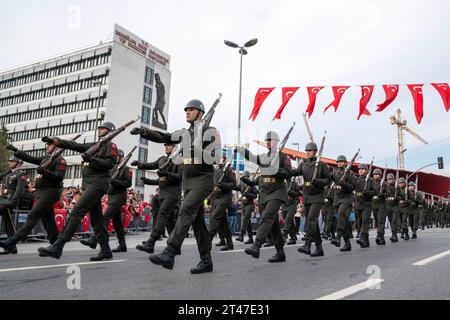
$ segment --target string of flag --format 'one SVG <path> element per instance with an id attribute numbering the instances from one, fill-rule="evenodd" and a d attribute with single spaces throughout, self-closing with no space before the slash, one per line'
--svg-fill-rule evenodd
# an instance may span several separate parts
<path id="1" fill-rule="evenodd" d="M 424 84 L 405 84 L 412 96 L 414 103 L 414 110 L 417 123 L 420 124 L 423 117 L 423 88 Z M 374 91 L 375 85 L 361 85 L 361 97 L 359 105 L 359 111 L 357 119 L 359 120 L 363 115 L 370 116 L 371 114 L 367 107 Z M 385 100 L 377 106 L 376 112 L 382 112 L 397 98 L 400 87 L 400 84 L 382 84 L 385 95 Z M 254 106 L 250 115 L 249 119 L 253 121 L 256 119 L 264 102 L 276 87 L 263 87 L 258 89 L 254 101 Z M 275 115 L 272 121 L 276 119 L 281 119 L 282 114 L 290 100 L 301 87 L 282 87 L 282 102 Z M 351 86 L 331 86 L 334 98 L 334 100 L 324 108 L 324 114 L 328 109 L 333 108 L 335 112 L 337 111 L 341 100 L 344 94 Z M 317 96 L 321 90 L 325 88 L 324 86 L 310 86 L 306 88 L 309 99 L 309 102 L 305 112 L 310 118 L 314 111 L 316 103 Z M 450 86 L 446 83 L 430 83 L 430 85 L 436 89 L 442 99 L 446 112 L 450 110 Z"/>

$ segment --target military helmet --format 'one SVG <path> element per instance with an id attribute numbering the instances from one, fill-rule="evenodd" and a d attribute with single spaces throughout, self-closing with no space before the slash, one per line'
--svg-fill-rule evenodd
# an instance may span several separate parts
<path id="1" fill-rule="evenodd" d="M 399 178 L 398 182 L 399 180 L 399 183 L 406 183 L 406 179 L 404 177 L 400 177 L 402 178 Z"/>
<path id="2" fill-rule="evenodd" d="M 379 174 L 377 175 L 382 175 L 382 173 L 380 169 L 376 169 L 373 171 L 373 175 Z"/>
<path id="3" fill-rule="evenodd" d="M 189 101 L 184 109 L 185 112 L 187 108 L 193 108 L 198 110 L 204 113 L 205 111 L 204 105 L 203 104 L 200 100 L 196 99 L 194 99 Z"/>
<path id="4" fill-rule="evenodd" d="M 244 171 L 242 176 L 245 177 L 249 177 L 250 175 L 249 171 Z"/>
<path id="5" fill-rule="evenodd" d="M 316 143 L 312 142 L 311 142 L 307 144 L 305 148 L 305 151 L 318 151 L 318 148 Z"/>
<path id="6" fill-rule="evenodd" d="M 411 181 L 408 183 L 408 186 L 414 186 L 415 187 L 416 186 L 415 182 Z"/>
<path id="7" fill-rule="evenodd" d="M 23 161 L 20 159 L 14 156 L 12 156 L 7 160 L 10 162 L 17 162 L 19 164 L 23 164 Z"/>
<path id="8" fill-rule="evenodd" d="M 280 141 L 278 134 L 274 131 L 271 131 L 267 132 L 267 133 L 265 137 L 265 141 L 271 141 L 273 140 Z"/>
<path id="9" fill-rule="evenodd" d="M 125 155 L 123 150 L 122 149 L 118 149 L 118 156 L 120 157 L 124 157 Z"/>
<path id="10" fill-rule="evenodd" d="M 367 164 L 360 163 L 358 167 L 358 169 L 366 169 L 367 171 L 368 167 Z"/>
<path id="11" fill-rule="evenodd" d="M 109 130 L 110 131 L 114 131 L 116 128 L 114 124 L 110 122 L 103 122 L 102 124 L 97 127 L 100 128 L 105 128 Z"/>
<path id="12" fill-rule="evenodd" d="M 347 160 L 345 156 L 343 155 L 339 155 L 341 156 L 338 156 L 336 161 L 339 162 L 347 162 Z"/>
<path id="13" fill-rule="evenodd" d="M 391 179 L 395 179 L 395 178 L 394 174 L 390 173 L 387 174 L 387 178 L 388 180 Z"/>

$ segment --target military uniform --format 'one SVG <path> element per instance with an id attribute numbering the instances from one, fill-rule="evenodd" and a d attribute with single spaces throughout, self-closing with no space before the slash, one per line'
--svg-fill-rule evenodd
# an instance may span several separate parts
<path id="1" fill-rule="evenodd" d="M 408 205 L 406 201 L 406 195 L 407 187 L 399 187 L 398 202 L 399 200 L 399 220 L 401 223 L 402 238 L 405 240 L 409 240 L 408 225 L 408 220 L 409 210 Z"/>
<path id="2" fill-rule="evenodd" d="M 50 244 L 52 244 L 58 239 L 58 232 L 55 220 L 54 207 L 55 203 L 60 200 L 62 189 L 62 182 L 64 178 L 67 164 L 64 158 L 59 156 L 46 169 L 42 168 L 37 169 L 38 174 L 36 175 L 35 188 L 36 202 L 28 215 L 25 225 L 17 231 L 14 237 L 10 238 L 6 241 L 6 246 L 13 249 L 19 240 L 25 240 L 28 235 L 41 218 L 44 227 L 46 230 Z M 50 158 L 50 154 L 43 157 L 34 157 L 29 155 L 22 151 L 16 151 L 14 156 L 26 162 L 40 166 Z M 0 246 L 4 247 L 1 242 Z"/>
<path id="3" fill-rule="evenodd" d="M 331 185 L 327 185 L 324 190 L 325 197 L 324 200 L 324 204 L 322 207 L 322 216 L 323 216 L 325 220 L 324 231 L 326 238 L 331 241 L 335 238 L 335 231 L 333 227 L 334 222 L 333 222 L 336 210 L 336 209 L 333 205 L 333 203 L 334 195 L 332 191 L 330 192 Z"/>
<path id="4" fill-rule="evenodd" d="M 366 182 L 368 172 L 364 175 L 355 177 L 355 189 L 353 193 L 354 197 L 354 207 L 357 217 L 360 217 L 360 236 L 357 242 L 362 248 L 366 248 L 370 246 L 369 235 L 370 219 L 372 212 L 372 198 L 376 193 L 376 189 L 374 181 L 370 176 Z"/>
<path id="5" fill-rule="evenodd" d="M 420 214 L 420 207 L 418 207 L 422 205 L 422 195 L 415 190 L 415 191 L 408 190 L 408 199 L 407 203 L 408 207 L 408 216 L 410 227 L 412 231 L 412 239 L 417 238 L 417 231 L 419 226 Z"/>
<path id="6" fill-rule="evenodd" d="M 156 241 L 161 237 L 166 227 L 172 231 L 174 227 L 173 225 L 173 217 L 175 208 L 181 197 L 182 168 L 182 164 L 179 165 L 175 164 L 171 161 L 163 170 L 159 170 L 169 159 L 169 155 L 165 155 L 150 163 L 142 163 L 138 165 L 138 169 L 145 170 L 158 170 L 158 179 L 144 179 L 144 183 L 150 185 L 158 185 L 159 189 L 159 193 L 158 198 L 160 207 L 156 219 L 156 223 L 153 227 L 149 238 L 145 244 L 136 246 L 137 250 L 153 253 Z"/>
<path id="7" fill-rule="evenodd" d="M 398 186 L 396 191 L 395 184 L 390 184 L 388 183 L 385 188 L 386 194 L 386 210 L 388 215 L 391 215 L 391 219 L 390 222 L 392 235 L 390 239 L 391 242 L 398 242 L 397 234 L 400 230 L 400 221 L 399 212 L 400 212 L 398 195 L 401 193 Z M 397 193 L 397 198 L 396 196 Z"/>
<path id="8" fill-rule="evenodd" d="M 255 209 L 254 201 L 257 197 L 258 191 L 253 182 L 245 177 L 242 177 L 241 180 L 242 182 L 240 186 L 240 190 L 242 195 L 242 200 L 241 205 L 243 213 L 242 223 L 241 226 L 240 237 L 235 240 L 243 241 L 245 233 L 247 232 L 249 239 L 245 244 L 253 244 L 253 233 L 251 225 L 251 220 L 252 214 Z"/>
<path id="9" fill-rule="evenodd" d="M 384 236 L 385 232 L 384 230 L 386 221 L 387 214 L 386 201 L 385 199 L 386 195 L 386 184 L 384 181 L 382 186 L 381 184 L 381 180 L 374 179 L 374 185 L 376 192 L 372 199 L 372 205 L 373 215 L 378 217 L 377 222 L 378 222 L 377 229 L 377 234 L 376 243 L 379 245 L 385 245 L 385 240 Z"/>
<path id="10" fill-rule="evenodd" d="M 284 225 L 283 234 L 286 239 L 289 234 L 290 239 L 288 244 L 295 244 L 297 239 L 297 234 L 295 226 L 294 218 L 299 202 L 300 193 L 300 189 L 297 183 L 292 178 L 288 189 L 288 198 L 284 204 L 282 204 L 281 209 L 283 217 Z"/>

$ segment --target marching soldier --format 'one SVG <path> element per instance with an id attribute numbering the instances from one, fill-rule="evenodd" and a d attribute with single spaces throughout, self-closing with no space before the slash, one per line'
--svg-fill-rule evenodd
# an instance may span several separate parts
<path id="1" fill-rule="evenodd" d="M 240 236 L 235 240 L 237 241 L 244 242 L 244 236 L 246 232 L 249 238 L 244 244 L 253 244 L 253 232 L 251 226 L 251 218 L 252 214 L 255 209 L 254 200 L 257 198 L 258 192 L 257 188 L 249 182 L 250 173 L 245 170 L 241 179 L 240 191 L 242 195 L 241 201 L 242 205 L 243 217 L 241 227 Z"/>
<path id="2" fill-rule="evenodd" d="M 217 130 L 212 127 L 203 128 L 203 136 L 196 138 L 196 129 L 201 123 L 205 110 L 202 102 L 198 100 L 192 100 L 185 106 L 186 120 L 190 125 L 190 129 L 182 129 L 170 134 L 144 128 L 134 128 L 130 134 L 140 134 L 142 138 L 159 143 L 182 143 L 182 151 L 184 167 L 182 176 L 184 200 L 181 206 L 179 215 L 174 229 L 168 239 L 167 246 L 161 254 L 154 254 L 150 256 L 150 261 L 167 269 L 173 269 L 175 256 L 181 253 L 181 246 L 192 224 L 201 260 L 197 267 L 191 269 L 191 273 L 195 274 L 214 271 L 211 256 L 211 243 L 204 218 L 204 201 L 214 189 L 214 171 L 213 164 L 220 161 L 221 145 Z M 202 145 L 192 145 L 190 142 L 203 137 Z"/>
<path id="3" fill-rule="evenodd" d="M 292 173 L 290 159 L 277 148 L 280 140 L 277 133 L 271 131 L 266 134 L 265 140 L 268 149 L 268 153 L 255 156 L 248 150 L 242 147 L 237 148 L 240 154 L 244 155 L 246 159 L 255 163 L 261 167 L 261 175 L 258 180 L 260 193 L 259 194 L 259 207 L 261 214 L 261 221 L 257 232 L 256 239 L 250 248 L 245 248 L 245 253 L 259 259 L 260 253 L 260 249 L 270 232 L 273 239 L 277 253 L 269 260 L 270 263 L 283 262 L 287 260 L 283 249 L 284 243 L 284 239 L 281 232 L 279 220 L 278 212 L 282 204 L 286 201 L 288 194 L 286 186 L 286 179 L 290 178 Z"/>
<path id="4" fill-rule="evenodd" d="M 399 206 L 399 222 L 401 222 L 402 231 L 401 234 L 401 238 L 405 240 L 409 240 L 408 225 L 408 205 L 406 201 L 406 196 L 407 190 L 406 183 L 406 179 L 402 177 L 403 178 L 399 178 L 399 192 L 398 196 Z"/>
<path id="5" fill-rule="evenodd" d="M 387 212 L 386 210 L 385 191 L 386 186 L 384 181 L 382 181 L 382 173 L 380 169 L 375 169 L 373 172 L 373 178 L 375 190 L 375 194 L 373 197 L 372 205 L 373 215 L 379 217 L 376 219 L 378 224 L 377 229 L 377 236 L 375 240 L 378 245 L 386 245 L 384 234 L 384 230 Z"/>
<path id="6" fill-rule="evenodd" d="M 144 183 L 150 185 L 158 185 L 159 189 L 159 199 L 160 207 L 155 226 L 153 227 L 149 238 L 144 244 L 135 246 L 138 251 L 144 251 L 151 254 L 154 253 L 155 242 L 160 238 L 164 231 L 170 224 L 175 208 L 181 197 L 182 165 L 178 165 L 172 162 L 169 157 L 172 153 L 174 147 L 173 143 L 169 142 L 164 144 L 165 151 L 165 155 L 150 163 L 143 163 L 139 161 L 134 161 L 130 164 L 141 170 L 157 170 L 158 179 L 155 180 L 144 178 Z M 159 169 L 168 161 L 170 161 L 168 165 L 163 169 Z"/>
<path id="7" fill-rule="evenodd" d="M 334 208 L 333 203 L 334 195 L 333 190 L 330 191 L 331 186 L 327 185 L 324 189 L 324 193 L 325 195 L 324 200 L 324 204 L 322 208 L 322 214 L 325 218 L 326 217 L 324 229 L 325 235 L 325 239 L 329 240 L 330 241 L 334 239 L 335 235 L 333 229 L 333 220 L 335 212 L 335 206 Z"/>
<path id="8" fill-rule="evenodd" d="M 417 239 L 417 233 L 420 215 L 420 211 L 419 207 L 422 203 L 422 197 L 416 189 L 416 185 L 414 181 L 410 181 L 408 185 L 408 203 L 407 201 L 410 226 L 412 231 L 412 239 Z"/>
<path id="9" fill-rule="evenodd" d="M 372 211 L 372 198 L 376 193 L 375 185 L 372 178 L 367 176 L 368 174 L 368 166 L 365 164 L 359 164 L 358 171 L 359 175 L 355 179 L 354 202 L 354 207 L 357 216 L 361 218 L 361 222 L 360 237 L 356 242 L 360 245 L 361 248 L 366 248 L 370 247 L 369 234 L 370 219 Z"/>
<path id="10" fill-rule="evenodd" d="M 391 229 L 392 235 L 390 239 L 391 242 L 398 242 L 397 233 L 399 229 L 399 205 L 397 197 L 396 199 L 396 195 L 400 194 L 401 192 L 398 187 L 396 191 L 395 180 L 395 176 L 391 173 L 387 174 L 386 197 L 386 211 L 389 216 L 391 216 Z"/>
<path id="11" fill-rule="evenodd" d="M 334 206 L 337 207 L 338 214 L 337 233 L 336 238 L 330 242 L 337 247 L 341 247 L 341 239 L 343 236 L 345 244 L 340 250 L 342 252 L 351 251 L 350 234 L 350 228 L 349 215 L 352 209 L 352 200 L 353 191 L 355 187 L 354 176 L 353 172 L 348 171 L 345 177 L 343 177 L 347 164 L 347 160 L 345 156 L 341 155 L 337 157 L 337 167 L 331 175 L 331 179 L 334 183 Z"/>
<path id="12" fill-rule="evenodd" d="M 220 249 L 220 251 L 234 250 L 231 230 L 229 224 L 227 214 L 227 208 L 232 204 L 232 191 L 237 189 L 235 176 L 230 166 L 226 171 L 226 158 L 224 155 L 221 162 L 215 170 L 214 175 L 215 186 L 211 194 L 212 208 L 209 227 L 209 234 L 211 242 L 220 227 L 226 240 L 226 246 Z M 223 180 L 220 183 L 219 180 Z"/>
<path id="13" fill-rule="evenodd" d="M 55 220 L 54 205 L 60 198 L 63 186 L 62 182 L 64 178 L 67 164 L 64 158 L 59 156 L 46 168 L 38 167 L 35 184 L 36 192 L 35 192 L 37 201 L 28 215 L 25 225 L 12 236 L 5 241 L 0 241 L 0 247 L 4 248 L 6 252 L 13 253 L 17 253 L 16 244 L 20 241 L 25 240 L 28 235 L 39 221 L 41 219 L 47 232 L 50 244 L 52 244 L 58 239 L 58 232 Z M 42 157 L 33 157 L 18 149 L 12 145 L 8 145 L 6 149 L 13 151 L 16 158 L 39 166 L 48 160 L 56 147 L 52 144 L 48 143 L 46 146 L 47 155 Z"/>
<path id="14" fill-rule="evenodd" d="M 126 204 L 127 198 L 127 189 L 131 187 L 132 183 L 132 173 L 128 167 L 124 166 L 120 171 L 115 179 L 111 179 L 108 191 L 108 197 L 107 208 L 104 217 L 105 228 L 107 227 L 111 218 L 113 225 L 119 243 L 118 247 L 112 250 L 113 253 L 122 252 L 126 252 L 127 248 L 125 240 L 125 234 L 121 214 L 122 207 Z M 92 236 L 89 240 L 81 240 L 80 243 L 95 249 L 97 245 L 97 241 L 96 236 Z M 117 165 L 113 168 L 112 173 L 116 172 L 120 163 L 121 163 L 125 156 L 123 150 L 118 149 L 117 156 Z"/>
<path id="15" fill-rule="evenodd" d="M 98 261 L 112 258 L 112 254 L 108 240 L 108 233 L 104 221 L 101 202 L 102 198 L 108 191 L 110 183 L 111 170 L 116 165 L 117 157 L 117 147 L 114 143 L 110 142 L 103 144 L 98 152 L 93 157 L 85 153 L 88 149 L 97 143 L 86 143 L 82 144 L 72 141 L 57 138 L 43 137 L 41 141 L 53 144 L 58 147 L 75 151 L 80 152 L 83 160 L 82 179 L 82 194 L 71 212 L 70 212 L 67 223 L 57 241 L 47 248 L 38 248 L 41 257 L 49 256 L 58 259 L 61 257 L 65 244 L 70 241 L 72 237 L 85 215 L 89 212 L 96 238 L 99 244 L 101 249 L 98 255 L 89 259 L 92 261 Z M 98 127 L 98 136 L 100 140 L 110 132 L 115 130 L 115 126 L 110 122 L 105 122 Z"/>
<path id="16" fill-rule="evenodd" d="M 316 144 L 311 142 L 306 145 L 305 149 L 307 158 L 294 172 L 294 176 L 303 176 L 304 181 L 302 202 L 305 210 L 305 215 L 307 216 L 305 228 L 306 233 L 305 238 L 305 243 L 302 247 L 298 248 L 298 252 L 306 254 L 312 257 L 323 256 L 324 254 L 321 235 L 318 221 L 321 209 L 324 203 L 325 196 L 324 187 L 330 183 L 329 171 L 326 164 L 320 161 L 316 169 L 317 154 L 318 148 Z M 316 248 L 315 252 L 311 252 L 311 245 L 314 240 Z M 314 179 L 314 171 L 317 170 L 316 176 Z"/>
<path id="17" fill-rule="evenodd" d="M 27 176 L 21 168 L 23 161 L 13 156 L 9 158 L 8 163 L 9 171 L 4 174 L 0 180 L 2 183 L 0 198 L 0 214 L 5 222 L 5 227 L 8 238 L 14 237 L 15 232 L 15 223 L 13 220 L 13 211 L 16 207 L 24 193 L 25 186 L 27 185 Z M 14 245 L 8 246 L 11 250 L 11 253 L 17 253 L 17 250 Z M 9 253 L 9 249 L 6 249 L 5 254 Z"/>
<path id="18" fill-rule="evenodd" d="M 288 198 L 286 202 L 281 207 L 284 223 L 283 235 L 285 238 L 290 237 L 289 242 L 288 240 L 287 245 L 291 245 L 296 244 L 297 238 L 297 233 L 295 227 L 294 217 L 297 210 L 297 207 L 299 203 L 300 189 L 295 179 L 296 178 L 291 178 L 291 181 L 289 185 L 288 192 Z"/>

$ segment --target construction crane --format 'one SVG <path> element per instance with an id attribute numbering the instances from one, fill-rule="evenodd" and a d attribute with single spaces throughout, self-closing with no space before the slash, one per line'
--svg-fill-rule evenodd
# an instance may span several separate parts
<path id="1" fill-rule="evenodd" d="M 404 170 L 404 134 L 403 130 L 407 132 L 417 139 L 425 144 L 429 143 L 421 137 L 406 126 L 407 122 L 406 120 L 402 120 L 401 113 L 400 109 L 397 109 L 396 115 L 390 117 L 390 123 L 397 126 L 398 144 L 398 156 L 399 166 L 401 170 Z"/>

